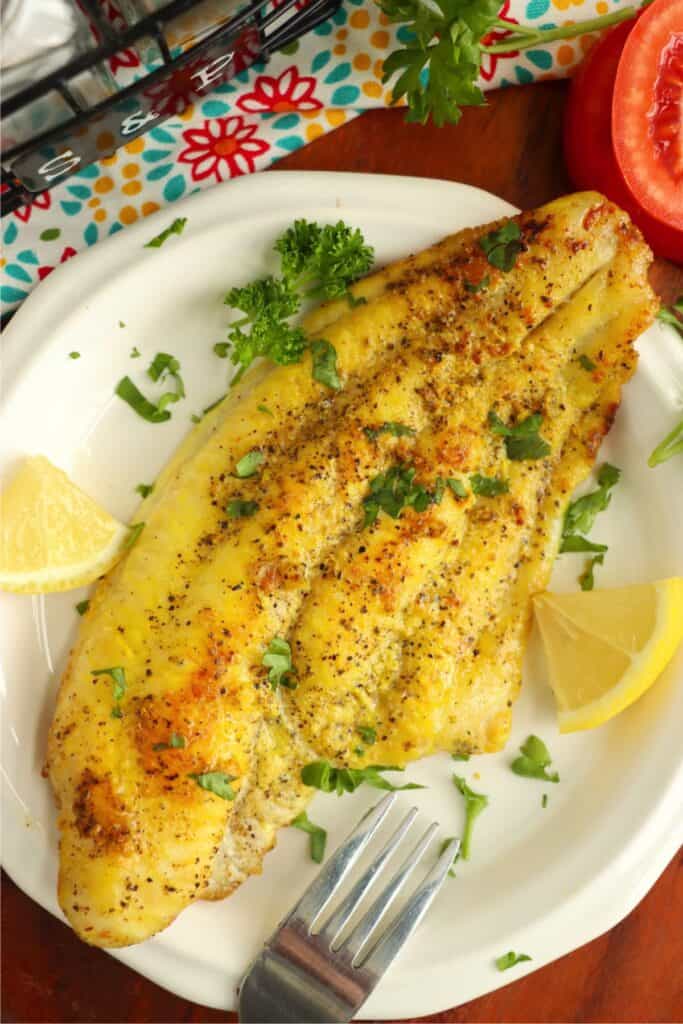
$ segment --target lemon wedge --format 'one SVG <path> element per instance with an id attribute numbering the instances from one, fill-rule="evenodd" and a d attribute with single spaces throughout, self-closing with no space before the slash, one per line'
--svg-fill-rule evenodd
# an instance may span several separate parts
<path id="1" fill-rule="evenodd" d="M 562 733 L 593 728 L 606 722 L 635 701 L 655 682 L 671 659 L 683 637 L 683 578 L 671 578 L 647 584 L 567 594 L 543 593 L 534 599 L 535 613 L 541 632 L 550 673 L 550 681 L 557 700 L 559 727 Z"/>
<path id="2" fill-rule="evenodd" d="M 17 592 L 46 593 L 71 589 L 90 583 L 109 569 L 121 556 L 130 533 L 130 528 L 113 518 L 73 483 L 66 474 L 41 455 L 26 458 L 0 497 L 0 589 Z"/>

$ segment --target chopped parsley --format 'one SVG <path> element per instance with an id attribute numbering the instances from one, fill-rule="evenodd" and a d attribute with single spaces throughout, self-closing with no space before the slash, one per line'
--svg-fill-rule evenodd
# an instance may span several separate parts
<path id="1" fill-rule="evenodd" d="M 253 516 L 259 509 L 259 503 L 255 501 L 250 501 L 239 499 L 232 499 L 226 507 L 226 513 L 231 518 L 243 518 Z"/>
<path id="2" fill-rule="evenodd" d="M 259 449 L 252 449 L 243 456 L 237 463 L 235 467 L 235 476 L 241 479 L 249 478 L 255 475 L 265 460 L 265 456 Z"/>
<path id="3" fill-rule="evenodd" d="M 467 497 L 467 491 L 465 485 L 460 479 L 448 477 L 445 482 L 456 498 L 462 499 Z"/>
<path id="4" fill-rule="evenodd" d="M 354 792 L 360 785 L 365 784 L 378 789 L 392 791 L 420 789 L 425 787 L 412 783 L 396 786 L 382 776 L 381 772 L 405 770 L 396 766 L 372 765 L 361 769 L 345 768 L 334 768 L 326 759 L 307 764 L 301 771 L 301 778 L 304 784 L 327 793 L 335 793 L 340 796 L 347 792 Z"/>
<path id="5" fill-rule="evenodd" d="M 320 339 L 311 342 L 312 368 L 312 375 L 315 380 L 333 390 L 340 390 L 342 385 L 337 372 L 337 353 L 335 348 L 328 340 Z"/>
<path id="6" fill-rule="evenodd" d="M 518 256 L 525 248 L 524 244 L 521 239 L 521 231 L 518 223 L 512 220 L 505 223 L 501 227 L 486 234 L 479 239 L 479 245 L 485 254 L 489 264 L 504 272 L 509 272 L 515 265 Z"/>
<path id="7" fill-rule="evenodd" d="M 69 353 L 69 358 L 73 360 L 80 359 L 81 355 L 78 351 L 73 351 Z"/>
<path id="8" fill-rule="evenodd" d="M 372 746 L 376 741 L 377 737 L 376 730 L 370 726 L 357 726 L 357 731 L 362 741 L 368 746 Z"/>
<path id="9" fill-rule="evenodd" d="M 259 404 L 257 407 L 257 410 L 272 417 L 275 415 L 268 407 L 263 404 Z"/>
<path id="10" fill-rule="evenodd" d="M 128 376 L 120 380 L 115 389 L 116 395 L 125 401 L 141 417 L 151 423 L 159 423 L 171 419 L 171 413 L 166 409 L 160 407 L 147 399 Z"/>
<path id="11" fill-rule="evenodd" d="M 153 750 L 156 752 L 164 751 L 170 749 L 184 749 L 186 746 L 186 741 L 184 736 L 176 733 L 171 733 L 168 742 L 161 742 L 153 745 Z"/>
<path id="12" fill-rule="evenodd" d="M 136 493 L 140 494 L 144 498 L 151 494 L 154 488 L 154 484 L 149 484 L 139 483 L 135 488 Z"/>
<path id="13" fill-rule="evenodd" d="M 181 235 L 187 223 L 187 218 L 182 217 L 176 219 L 165 229 L 145 244 L 145 247 L 159 248 L 165 241 L 173 235 Z"/>
<path id="14" fill-rule="evenodd" d="M 548 804 L 548 794 L 544 793 L 542 796 L 541 804 L 542 808 L 546 808 Z"/>
<path id="15" fill-rule="evenodd" d="M 511 460 L 517 461 L 536 460 L 543 458 L 550 453 L 551 447 L 546 440 L 540 436 L 539 431 L 542 421 L 542 416 L 538 413 L 532 414 L 514 426 L 506 425 L 494 410 L 490 410 L 488 417 L 488 423 L 493 433 L 504 437 L 507 456 Z"/>
<path id="16" fill-rule="evenodd" d="M 486 795 L 474 792 L 468 785 L 464 778 L 453 774 L 453 783 L 462 795 L 465 802 L 465 822 L 460 849 L 463 859 L 469 860 L 470 855 L 472 834 L 474 823 L 477 818 L 488 805 L 488 799 Z"/>
<path id="17" fill-rule="evenodd" d="M 531 957 L 525 954 L 518 954 L 513 951 L 511 951 L 498 957 L 495 961 L 495 965 L 499 971 L 504 971 L 524 961 L 531 961 Z"/>
<path id="18" fill-rule="evenodd" d="M 514 773 L 524 777 L 537 779 L 553 783 L 557 783 L 561 780 L 557 771 L 548 771 L 552 759 L 546 746 L 540 738 L 531 734 L 520 748 L 521 754 L 511 763 L 511 769 Z"/>
<path id="19" fill-rule="evenodd" d="M 138 348 L 134 346 L 131 350 L 131 351 L 129 355 L 130 358 L 139 358 L 141 357 L 141 353 Z"/>
<path id="20" fill-rule="evenodd" d="M 452 760 L 460 762 L 468 762 L 470 759 L 470 753 L 462 753 L 458 752 L 451 754 Z"/>
<path id="21" fill-rule="evenodd" d="M 145 522 L 140 522 L 130 525 L 130 532 L 123 545 L 123 549 L 127 550 L 133 547 L 145 527 Z"/>
<path id="22" fill-rule="evenodd" d="M 439 856 L 444 853 L 448 846 L 453 842 L 456 837 L 452 836 L 444 839 L 441 844 L 439 850 Z M 454 868 L 457 861 L 460 855 L 460 849 L 459 847 L 453 858 L 452 865 L 448 873 L 449 877 L 455 878 L 456 876 Z"/>
<path id="23" fill-rule="evenodd" d="M 118 324 L 119 328 L 125 328 L 126 325 L 123 321 L 119 320 Z"/>
<path id="24" fill-rule="evenodd" d="M 619 480 L 621 474 L 619 469 L 606 462 L 600 469 L 598 476 L 598 489 L 570 503 L 565 514 L 563 525 L 560 552 L 589 552 L 602 553 L 607 551 L 607 546 L 589 541 L 582 535 L 590 531 L 598 514 L 609 506 L 611 498 L 611 490 Z"/>
<path id="25" fill-rule="evenodd" d="M 657 314 L 657 319 L 673 327 L 683 339 L 683 295 L 680 295 L 670 307 L 662 306 Z"/>
<path id="26" fill-rule="evenodd" d="M 113 685 L 112 692 L 114 701 L 114 705 L 111 713 L 111 717 L 121 719 L 123 714 L 120 703 L 126 692 L 126 685 L 125 672 L 124 668 L 120 666 L 106 668 L 95 670 L 91 670 L 91 675 L 96 677 L 104 675 L 110 676 Z"/>
<path id="27" fill-rule="evenodd" d="M 604 553 L 600 553 L 587 561 L 584 571 L 579 577 L 579 583 L 582 591 L 589 591 L 594 589 L 594 570 L 596 565 L 602 565 L 604 562 Z"/>
<path id="28" fill-rule="evenodd" d="M 219 398 L 203 409 L 202 415 L 205 415 L 212 411 L 219 406 L 226 396 L 227 393 L 222 394 Z"/>
<path id="29" fill-rule="evenodd" d="M 79 616 L 83 616 L 88 610 L 90 605 L 90 600 L 86 599 L 74 605 Z"/>
<path id="30" fill-rule="evenodd" d="M 466 291 L 473 293 L 478 293 L 486 289 L 490 283 L 490 275 L 486 274 L 477 284 L 469 281 L 465 281 L 464 286 Z"/>
<path id="31" fill-rule="evenodd" d="M 683 418 L 653 451 L 648 460 L 648 465 L 653 468 L 678 454 L 683 454 Z"/>
<path id="32" fill-rule="evenodd" d="M 306 833 L 310 836 L 310 855 L 312 860 L 317 863 L 321 863 L 324 857 L 327 839 L 327 834 L 326 830 L 310 821 L 306 812 L 307 811 L 303 811 L 291 822 L 291 826 L 300 830 Z"/>
<path id="33" fill-rule="evenodd" d="M 417 433 L 415 429 L 399 422 L 388 421 L 375 428 L 365 427 L 363 430 L 367 438 L 371 441 L 375 441 L 380 435 L 385 433 L 396 437 L 409 436 L 413 436 Z"/>
<path id="34" fill-rule="evenodd" d="M 276 690 L 280 685 L 292 689 L 296 688 L 296 682 L 290 679 L 290 675 L 297 674 L 292 664 L 291 647 L 285 639 L 275 636 L 270 642 L 262 660 L 262 665 L 269 669 L 268 678 L 272 689 Z"/>
<path id="35" fill-rule="evenodd" d="M 415 468 L 409 465 L 400 463 L 379 474 L 370 481 L 370 493 L 363 499 L 364 511 L 363 528 L 373 524 L 381 511 L 394 518 L 398 518 L 406 507 L 413 507 L 417 513 L 423 512 L 436 501 L 435 496 L 421 485 L 414 482 Z"/>
<path id="36" fill-rule="evenodd" d="M 361 296 L 357 297 L 350 292 L 352 291 L 346 291 L 346 298 L 349 305 L 352 309 L 367 304 L 367 298 Z"/>
<path id="37" fill-rule="evenodd" d="M 593 372 L 596 368 L 596 363 L 591 360 L 588 356 L 582 353 L 578 357 L 578 361 L 582 368 L 588 372 Z"/>
<path id="38" fill-rule="evenodd" d="M 213 351 L 218 357 L 223 359 L 227 357 L 229 353 L 230 349 L 230 342 L 219 342 L 213 345 Z"/>
<path id="39" fill-rule="evenodd" d="M 509 481 L 498 477 L 488 477 L 477 473 L 470 476 L 470 483 L 474 494 L 478 496 L 491 497 L 495 497 L 509 492 Z"/>
<path id="40" fill-rule="evenodd" d="M 213 771 L 199 774 L 190 772 L 189 777 L 194 779 L 199 787 L 226 800 L 233 801 L 237 795 L 231 785 L 236 777 L 219 771 Z"/>

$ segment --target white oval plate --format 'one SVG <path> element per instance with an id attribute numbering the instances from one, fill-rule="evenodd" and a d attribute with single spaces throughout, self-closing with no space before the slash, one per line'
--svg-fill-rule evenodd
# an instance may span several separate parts
<path id="1" fill-rule="evenodd" d="M 136 506 L 135 484 L 152 480 L 190 426 L 190 417 L 224 392 L 228 366 L 211 352 L 214 342 L 224 339 L 228 311 L 221 301 L 228 288 L 273 268 L 270 248 L 275 237 L 298 216 L 327 222 L 341 217 L 362 229 L 381 263 L 426 246 L 449 232 L 512 212 L 510 205 L 484 192 L 460 184 L 395 177 L 283 172 L 248 177 L 185 200 L 113 237 L 56 270 L 25 303 L 6 332 L 0 466 L 3 475 L 23 453 L 43 452 L 114 514 L 128 520 Z M 402 1018 L 436 1012 L 493 990 L 589 941 L 625 916 L 653 884 L 681 842 L 683 819 L 683 756 L 679 734 L 683 713 L 683 650 L 654 688 L 636 705 L 596 732 L 560 737 L 535 638 L 507 752 L 456 765 L 443 755 L 415 765 L 406 774 L 430 788 L 400 799 L 404 809 L 413 795 L 424 820 L 439 820 L 446 836 L 459 832 L 463 804 L 450 779 L 454 768 L 490 797 L 490 806 L 477 822 L 472 862 L 460 864 L 417 935 L 362 1011 L 366 1018 Z M 83 591 L 41 598 L 0 595 L 5 868 L 20 887 L 50 912 L 61 917 L 55 898 L 57 836 L 51 792 L 40 771 L 57 682 L 78 623 L 74 607 Z M 683 386 L 683 348 L 671 332 L 656 326 L 640 339 L 641 363 L 601 456 L 623 468 L 623 477 L 593 533 L 611 546 L 598 585 L 616 585 L 683 573 L 683 533 L 680 526 L 681 459 L 650 471 L 646 456 L 679 416 Z M 178 995 L 213 1007 L 233 1008 L 237 983 L 248 962 L 315 872 L 303 833 L 285 829 L 260 878 L 253 878 L 227 902 L 194 904 L 159 937 L 112 955 Z M 159 349 L 180 357 L 188 396 L 165 425 L 148 425 L 112 394 L 116 381 L 127 372 L 143 384 L 145 368 Z M 508 770 L 511 758 L 530 731 L 546 739 L 562 779 L 556 787 L 517 777 Z M 310 815 L 329 829 L 331 850 L 378 794 L 362 790 L 350 797 L 317 796 Z M 186 231 L 157 250 L 142 246 L 177 215 L 188 216 Z M 583 561 L 571 554 L 559 560 L 553 586 L 574 588 Z M 496 972 L 494 958 L 512 948 L 534 957 L 507 974 Z M 143 358 L 129 359 L 134 344 Z"/>

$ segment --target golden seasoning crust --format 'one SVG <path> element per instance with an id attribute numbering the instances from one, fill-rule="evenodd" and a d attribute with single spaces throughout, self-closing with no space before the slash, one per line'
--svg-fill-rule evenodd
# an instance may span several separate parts
<path id="1" fill-rule="evenodd" d="M 364 760 L 403 763 L 438 749 L 497 750 L 505 741 L 517 690 L 531 594 L 543 586 L 555 553 L 556 524 L 576 483 L 588 472 L 635 362 L 631 341 L 651 320 L 656 306 L 644 280 L 649 254 L 623 214 L 595 193 L 567 197 L 519 219 L 524 249 L 508 274 L 489 266 L 476 239 L 502 223 L 462 232 L 353 286 L 366 304 L 328 303 L 309 316 L 306 326 L 335 345 L 343 391 L 332 393 L 312 379 L 310 363 L 272 369 L 257 367 L 184 441 L 140 509 L 146 528 L 127 556 L 96 589 L 63 679 L 49 743 L 48 770 L 61 810 L 59 902 L 79 935 L 96 945 L 115 946 L 140 941 L 164 927 L 195 897 L 218 898 L 257 871 L 278 830 L 303 809 L 312 792 L 300 782 L 301 765 L 318 757 L 359 764 L 357 726 L 377 724 L 378 740 Z M 438 476 L 463 479 L 476 472 L 508 477 L 511 491 L 496 498 L 445 494 L 441 504 L 361 529 L 368 482 L 400 461 L 415 467 L 417 480 L 432 489 Z M 540 410 L 553 455 L 537 462 L 511 463 L 485 421 L 492 405 L 506 421 Z M 298 689 L 273 692 L 261 660 L 274 636 L 290 639 Z M 201 788 L 194 777 L 212 771 L 233 777 L 234 802 Z M 233 476 L 236 462 L 254 448 L 265 455 L 261 471 L 247 480 Z M 91 673 L 114 665 L 125 669 L 126 689 L 115 718 L 111 677 Z M 232 520 L 224 509 L 235 498 L 259 503 L 254 516 Z M 368 434 L 386 422 L 402 422 L 414 435 Z M 597 364 L 590 375 L 577 364 L 582 351 Z M 487 275 L 490 284 L 479 292 L 469 290 Z"/>

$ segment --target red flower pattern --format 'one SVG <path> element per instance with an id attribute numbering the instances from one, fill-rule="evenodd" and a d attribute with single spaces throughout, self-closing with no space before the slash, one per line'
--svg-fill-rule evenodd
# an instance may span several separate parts
<path id="1" fill-rule="evenodd" d="M 262 75 L 257 77 L 253 91 L 241 96 L 236 105 L 247 113 L 281 113 L 297 111 L 309 111 L 321 109 L 324 104 L 313 96 L 317 80 L 312 77 L 299 75 L 295 66 L 290 66 L 277 77 Z"/>
<path id="2" fill-rule="evenodd" d="M 23 206 L 14 211 L 14 216 L 24 223 L 28 222 L 34 209 L 47 210 L 51 207 L 51 198 L 48 191 L 36 195 L 31 203 Z M 6 191 L 6 185 L 1 191 Z"/>
<path id="3" fill-rule="evenodd" d="M 257 126 L 246 122 L 240 115 L 204 120 L 204 127 L 189 129 L 183 132 L 183 137 L 189 145 L 177 156 L 180 163 L 190 164 L 193 181 L 199 181 L 212 176 L 219 181 L 254 171 L 255 159 L 270 150 L 270 143 L 255 137 Z"/>
<path id="4" fill-rule="evenodd" d="M 59 262 L 63 263 L 77 254 L 76 250 L 70 246 L 66 246 L 63 252 Z M 38 268 L 38 277 L 41 282 L 46 277 L 54 270 L 54 266 L 51 266 L 42 266 Z"/>
<path id="5" fill-rule="evenodd" d="M 481 77 L 486 81 L 491 81 L 494 76 L 499 60 L 518 56 L 520 51 L 512 50 L 503 54 L 491 54 L 483 53 L 480 71 Z M 499 42 L 504 41 L 508 34 L 506 30 L 498 29 L 487 34 L 482 41 L 489 45 Z M 506 0 L 497 18 L 510 23 L 511 29 L 519 24 L 517 20 L 508 16 L 510 5 L 510 0 Z"/>

